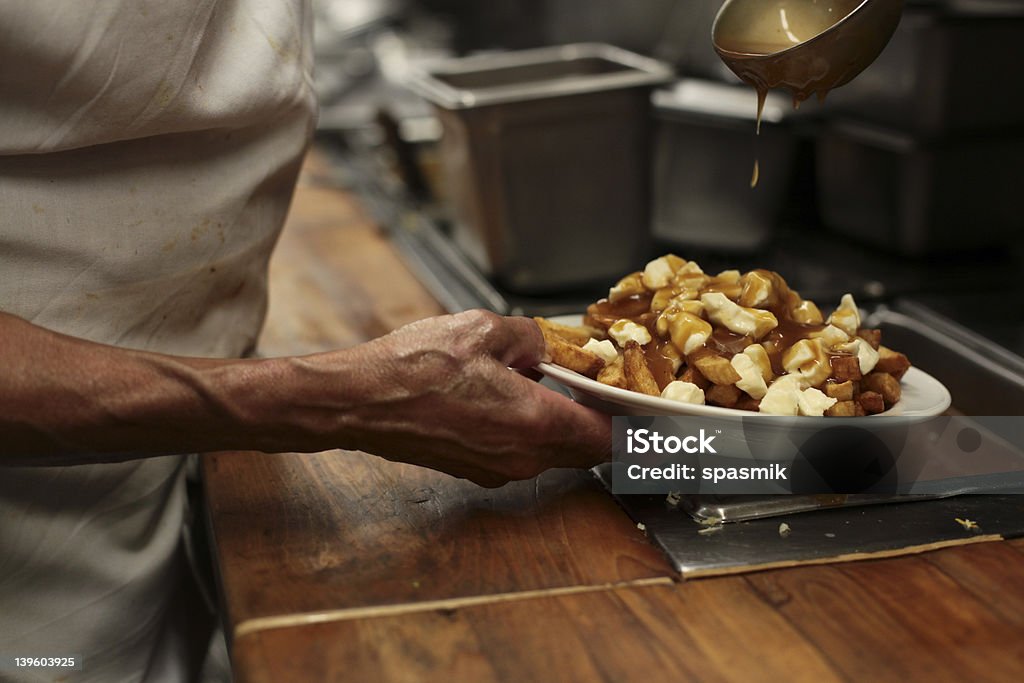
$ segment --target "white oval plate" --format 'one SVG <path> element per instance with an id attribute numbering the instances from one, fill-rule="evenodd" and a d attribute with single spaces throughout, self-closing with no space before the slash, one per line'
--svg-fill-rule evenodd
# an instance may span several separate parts
<path id="1" fill-rule="evenodd" d="M 634 416 L 663 415 L 726 416 L 750 416 L 752 412 L 715 406 L 688 404 L 605 385 L 575 372 L 550 363 L 541 363 L 536 367 L 542 374 L 567 387 L 575 401 L 613 415 Z M 941 414 L 951 406 L 951 396 L 945 386 L 929 374 L 915 367 L 911 367 L 901 380 L 902 396 L 900 402 L 878 416 L 898 415 L 912 417 L 927 417 Z M 582 314 L 551 317 L 552 321 L 567 325 L 581 325 Z"/>

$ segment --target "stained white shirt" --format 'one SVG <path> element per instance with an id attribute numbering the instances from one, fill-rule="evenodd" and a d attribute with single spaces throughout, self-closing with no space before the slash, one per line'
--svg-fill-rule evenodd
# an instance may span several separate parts
<path id="1" fill-rule="evenodd" d="M 266 264 L 284 219 L 316 111 L 311 80 L 311 13 L 307 0 L 5 0 L 0 3 L 0 309 L 47 328 L 107 344 L 186 355 L 217 357 L 240 356 L 254 345 L 266 308 Z M 163 457 L 113 465 L 0 469 L 0 656 L 80 656 L 82 671 L 0 671 L 0 680 L 143 681 L 177 681 L 183 676 L 180 643 L 169 624 L 171 590 L 181 570 L 182 457 Z"/>

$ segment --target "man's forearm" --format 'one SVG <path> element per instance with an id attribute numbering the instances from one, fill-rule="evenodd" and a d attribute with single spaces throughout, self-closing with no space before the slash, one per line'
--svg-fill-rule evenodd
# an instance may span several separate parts
<path id="1" fill-rule="evenodd" d="M 0 465 L 56 465 L 117 461 L 150 455 L 221 450 L 295 451 L 312 452 L 333 449 L 362 449 L 387 458 L 427 466 L 489 486 L 530 477 L 553 466 L 589 467 L 610 456 L 610 417 L 580 406 L 508 369 L 533 367 L 544 355 L 544 339 L 533 320 L 504 317 L 478 310 L 423 320 L 355 348 L 306 356 L 264 360 L 192 359 L 114 348 L 57 334 L 0 313 Z"/>
<path id="2" fill-rule="evenodd" d="M 263 395 L 262 387 L 280 388 L 289 363 L 283 361 L 191 359 L 115 348 L 57 334 L 0 312 L 0 465 L 43 465 L 120 460 L 148 455 L 241 448 L 260 449 L 275 441 L 264 428 L 274 417 L 273 395 Z"/>

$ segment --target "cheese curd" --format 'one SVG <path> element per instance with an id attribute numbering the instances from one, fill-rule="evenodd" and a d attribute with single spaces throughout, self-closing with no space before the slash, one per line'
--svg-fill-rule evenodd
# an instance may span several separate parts
<path id="1" fill-rule="evenodd" d="M 693 306 L 681 306 L 685 310 L 692 312 L 696 315 L 701 315 L 704 306 L 700 302 L 696 300 L 699 295 L 699 289 L 675 286 L 671 286 L 657 290 L 653 295 L 650 307 L 651 312 L 660 312 L 675 304 L 681 304 L 684 302 L 695 305 L 695 311 Z"/>
<path id="2" fill-rule="evenodd" d="M 704 275 L 704 272 L 697 262 L 693 261 L 688 261 L 679 268 L 677 272 L 678 276 L 700 275 Z"/>
<path id="3" fill-rule="evenodd" d="M 857 338 L 847 343 L 838 345 L 833 349 L 857 356 L 860 370 L 862 374 L 867 374 L 871 372 L 877 364 L 879 360 L 879 353 L 866 340 Z"/>
<path id="4" fill-rule="evenodd" d="M 582 346 L 583 350 L 593 353 L 603 359 L 607 365 L 618 359 L 618 352 L 613 343 L 609 340 L 603 340 L 599 341 L 594 339 L 590 339 Z"/>
<path id="5" fill-rule="evenodd" d="M 759 412 L 767 414 L 794 416 L 798 415 L 800 394 L 803 388 L 802 379 L 795 375 L 783 375 L 775 380 L 768 388 L 766 393 L 760 402 Z"/>
<path id="6" fill-rule="evenodd" d="M 671 382 L 665 387 L 661 393 L 661 397 L 667 399 L 690 404 L 696 404 L 701 405 L 705 404 L 705 392 L 693 383 L 676 380 Z"/>
<path id="7" fill-rule="evenodd" d="M 813 388 L 809 388 L 800 392 L 798 399 L 798 409 L 800 415 L 819 417 L 824 415 L 825 411 L 832 407 L 837 401 L 837 399 L 829 397 L 818 389 Z"/>
<path id="8" fill-rule="evenodd" d="M 823 320 L 823 316 L 815 303 L 809 300 L 801 300 L 790 307 L 790 314 L 792 319 L 796 322 L 803 324 L 821 324 Z"/>
<path id="9" fill-rule="evenodd" d="M 641 273 L 632 273 L 622 279 L 609 290 L 608 300 L 611 302 L 616 302 L 634 295 L 642 294 L 646 292 Z"/>
<path id="10" fill-rule="evenodd" d="M 674 346 L 685 354 L 691 353 L 705 344 L 712 333 L 713 329 L 710 323 L 695 315 L 676 307 L 669 307 L 662 315 L 658 322 L 658 326 L 660 331 L 662 319 L 665 321 L 666 330 Z"/>
<path id="11" fill-rule="evenodd" d="M 766 383 L 771 381 L 773 377 L 773 372 L 771 362 L 767 352 L 763 346 L 759 344 L 752 344 L 744 349 L 743 353 L 751 358 L 759 369 Z"/>
<path id="12" fill-rule="evenodd" d="M 827 353 L 819 339 L 804 339 L 798 341 L 783 353 L 782 360 L 783 366 L 788 373 L 799 374 L 809 386 L 817 385 L 825 381 L 831 375 L 831 367 Z"/>
<path id="13" fill-rule="evenodd" d="M 750 356 L 743 353 L 734 355 L 730 362 L 732 366 L 740 376 L 740 380 L 735 383 L 736 387 L 745 392 L 754 399 L 763 399 L 768 387 L 760 367 Z"/>
<path id="14" fill-rule="evenodd" d="M 849 341 L 850 337 L 846 332 L 831 324 L 812 336 L 821 340 L 825 347 L 830 349 L 834 348 L 838 345 Z"/>
<path id="15" fill-rule="evenodd" d="M 739 299 L 739 304 L 746 307 L 756 307 L 766 302 L 773 293 L 773 285 L 770 279 L 763 273 L 756 271 L 752 271 L 741 277 L 742 289 Z"/>
<path id="16" fill-rule="evenodd" d="M 842 296 L 839 306 L 835 310 L 829 317 L 827 322 L 839 328 L 851 337 L 856 336 L 857 331 L 860 326 L 861 322 L 859 310 L 851 294 L 847 293 Z"/>
<path id="17" fill-rule="evenodd" d="M 699 290 L 705 286 L 709 279 L 704 273 L 700 266 L 695 261 L 689 261 L 676 272 L 673 278 L 673 283 L 679 287 L 686 289 Z"/>
<path id="18" fill-rule="evenodd" d="M 814 388 L 805 388 L 803 379 L 796 375 L 784 375 L 772 383 L 760 404 L 759 411 L 766 414 L 793 416 L 811 416 L 820 417 L 838 401 L 829 397 L 819 390 Z"/>
<path id="19" fill-rule="evenodd" d="M 647 263 L 642 275 L 642 281 L 645 287 L 651 290 L 657 290 L 666 287 L 671 282 L 674 272 L 666 257 L 660 257 Z"/>
<path id="20" fill-rule="evenodd" d="M 744 308 L 727 298 L 724 294 L 717 292 L 703 294 L 700 298 L 708 315 L 712 322 L 722 325 L 734 333 L 753 337 L 758 340 L 778 325 L 778 320 L 770 311 L 752 308 Z"/>
<path id="21" fill-rule="evenodd" d="M 608 334 L 620 347 L 624 348 L 629 341 L 634 341 L 642 346 L 651 342 L 652 338 L 650 333 L 647 328 L 631 321 L 627 319 L 622 319 L 617 321 L 609 327 Z"/>

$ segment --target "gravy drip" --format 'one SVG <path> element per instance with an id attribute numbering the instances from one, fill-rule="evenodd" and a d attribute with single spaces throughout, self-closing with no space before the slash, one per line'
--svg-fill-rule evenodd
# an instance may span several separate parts
<path id="1" fill-rule="evenodd" d="M 809 70 L 804 60 L 757 60 L 749 57 L 774 55 L 806 42 L 825 32 L 847 16 L 861 4 L 861 0 L 762 0 L 755 11 L 744 16 L 744 21 L 730 23 L 727 29 L 714 37 L 723 59 L 743 81 L 754 87 L 757 93 L 756 131 L 759 136 L 763 109 L 769 88 L 785 87 L 793 93 L 794 110 L 816 90 L 820 101 L 824 101 L 827 91 L 839 83 L 816 82 L 814 69 Z M 756 158 L 750 184 L 752 189 L 758 185 L 760 174 L 759 163 Z"/>

